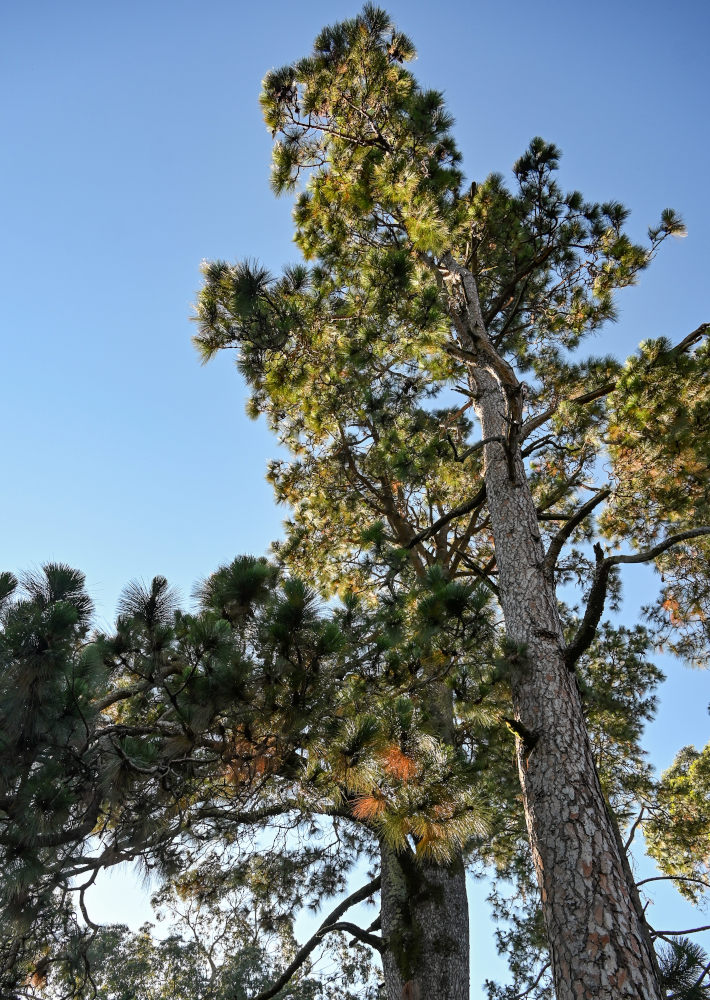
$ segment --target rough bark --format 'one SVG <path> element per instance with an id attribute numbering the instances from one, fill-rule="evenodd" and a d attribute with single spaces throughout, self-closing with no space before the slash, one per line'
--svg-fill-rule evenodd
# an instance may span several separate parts
<path id="1" fill-rule="evenodd" d="M 458 856 L 446 865 L 422 862 L 410 849 L 397 853 L 383 842 L 381 846 L 381 918 L 384 949 L 382 956 L 387 1000 L 469 1000 L 470 957 L 469 948 L 468 905 L 465 870 L 462 857 Z M 451 746 L 454 741 L 454 717 L 452 691 L 446 684 L 434 681 L 430 684 L 428 696 L 431 725 L 439 738 Z"/>
<path id="2" fill-rule="evenodd" d="M 508 638 L 518 648 L 511 679 L 517 733 L 517 757 L 527 825 L 549 940 L 557 1000 L 620 1000 L 660 1000 L 662 995 L 647 927 L 627 875 L 627 869 L 597 776 L 574 675 L 565 665 L 564 645 L 553 579 L 546 567 L 533 499 L 529 490 L 515 429 L 518 417 L 514 385 L 506 384 L 485 353 L 477 352 L 477 362 L 471 365 L 471 383 L 483 438 L 504 437 L 507 443 L 492 442 L 485 446 L 485 480 L 499 571 L 499 589 Z"/>
<path id="3" fill-rule="evenodd" d="M 410 852 L 397 853 L 383 843 L 381 849 L 381 914 L 384 949 L 382 957 L 387 1000 L 469 1000 L 469 951 L 468 908 L 464 866 L 460 858 L 445 866 L 422 863 Z"/>

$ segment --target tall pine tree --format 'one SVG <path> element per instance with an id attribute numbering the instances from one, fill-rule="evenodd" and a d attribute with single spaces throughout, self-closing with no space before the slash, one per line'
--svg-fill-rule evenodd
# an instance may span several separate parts
<path id="1" fill-rule="evenodd" d="M 571 359 L 584 337 L 614 317 L 613 292 L 635 280 L 667 236 L 683 230 L 673 211 L 665 210 L 646 247 L 634 244 L 622 230 L 627 213 L 618 203 L 590 204 L 577 192 L 563 194 L 555 179 L 559 151 L 537 138 L 516 164 L 511 189 L 496 174 L 479 184 L 465 184 L 442 95 L 421 90 L 405 66 L 415 50 L 384 13 L 368 5 L 361 16 L 322 31 L 310 56 L 266 76 L 262 98 L 266 121 L 275 138 L 273 177 L 275 191 L 296 191 L 296 240 L 311 266 L 291 269 L 277 282 L 255 267 L 208 264 L 199 305 L 199 346 L 206 358 L 223 347 L 240 346 L 242 369 L 254 388 L 254 409 L 267 411 L 286 443 L 303 458 L 272 469 L 278 495 L 296 505 L 284 557 L 317 569 L 323 589 L 362 587 L 374 574 L 385 588 L 439 566 L 448 580 L 463 571 L 485 582 L 502 608 L 519 776 L 558 997 L 661 997 L 660 973 L 643 913 L 595 766 L 575 670 L 598 632 L 607 594 L 622 563 L 663 560 L 670 578 L 664 602 L 684 629 L 682 651 L 699 656 L 707 597 L 702 555 L 708 519 L 707 441 L 696 437 L 708 409 L 705 326 L 673 347 L 663 340 L 648 344 L 624 365 L 612 358 Z M 557 581 L 586 576 L 589 597 L 575 629 L 565 635 L 556 597 Z M 391 989 L 422 989 L 424 971 L 391 969 Z M 565 545 L 576 539 L 594 544 L 591 563 L 581 551 L 564 558 Z M 462 406 L 433 410 L 453 386 L 462 395 Z M 608 548 L 595 538 L 595 511 Z M 610 475 L 601 471 L 600 456 L 611 457 Z"/>

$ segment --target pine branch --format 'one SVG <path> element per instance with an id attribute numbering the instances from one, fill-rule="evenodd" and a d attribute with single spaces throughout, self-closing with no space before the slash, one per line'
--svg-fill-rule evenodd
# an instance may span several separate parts
<path id="1" fill-rule="evenodd" d="M 367 148 L 377 147 L 389 152 L 390 147 L 386 140 L 375 139 L 369 140 L 364 140 L 340 131 L 337 129 L 326 125 L 321 122 L 305 121 L 297 118 L 290 113 L 288 124 L 281 130 L 284 135 L 288 135 L 287 130 L 289 126 L 301 129 L 304 134 L 310 131 L 323 133 L 360 147 Z"/>
<path id="2" fill-rule="evenodd" d="M 583 405 L 607 395 L 616 388 L 617 381 L 610 381 L 595 389 L 571 398 L 567 402 L 572 404 Z M 537 416 L 526 421 L 523 425 L 521 432 L 521 439 L 523 440 L 533 431 L 548 421 L 558 410 L 560 403 L 555 403 L 545 411 Z"/>
<path id="3" fill-rule="evenodd" d="M 427 528 L 422 530 L 409 540 L 405 547 L 411 549 L 420 542 L 429 538 L 435 534 L 443 527 L 451 521 L 471 512 L 485 501 L 486 495 L 486 488 L 484 484 L 473 498 L 453 508 Z"/>
<path id="4" fill-rule="evenodd" d="M 690 988 L 690 991 L 694 991 L 701 985 L 703 980 L 707 977 L 710 972 L 710 961 L 709 963 L 705 966 L 700 975 L 694 982 Z M 676 1000 L 677 994 L 668 1000 Z"/>
<path id="5" fill-rule="evenodd" d="M 668 537 L 654 547 L 634 555 L 617 555 L 604 558 L 602 549 L 598 542 L 593 546 L 597 562 L 593 582 L 583 620 L 573 640 L 565 651 L 564 657 L 568 669 L 573 669 L 575 664 L 592 643 L 600 620 L 603 613 L 606 597 L 609 575 L 614 565 L 644 563 L 654 559 L 673 546 L 693 538 L 710 535 L 710 526 L 705 526 L 688 530 Z"/>
<path id="6" fill-rule="evenodd" d="M 96 791 L 86 809 L 84 814 L 85 818 L 77 825 L 60 830 L 41 834 L 35 834 L 30 841 L 32 847 L 36 849 L 51 847 L 55 848 L 75 842 L 80 842 L 90 835 L 95 828 L 100 811 L 102 796 L 101 791 Z M 0 837 L 0 843 L 7 844 L 12 842 Z"/>
<path id="7" fill-rule="evenodd" d="M 339 917 L 348 909 L 357 903 L 362 902 L 379 889 L 381 880 L 378 875 L 376 878 L 350 895 L 331 911 L 315 933 L 298 952 L 291 963 L 271 986 L 257 995 L 253 1000 L 271 1000 L 290 980 L 295 973 L 303 964 L 310 954 L 320 943 L 324 935 L 335 928 Z"/>
<path id="8" fill-rule="evenodd" d="M 154 676 L 124 687 L 118 688 L 111 693 L 95 702 L 94 707 L 98 712 L 102 712 L 107 708 L 118 702 L 129 699 L 136 695 L 144 692 L 164 681 L 173 674 L 180 674 L 180 669 L 171 664 L 168 668 Z"/>
<path id="9" fill-rule="evenodd" d="M 163 831 L 145 838 L 138 847 L 132 842 L 130 830 L 125 843 L 105 847 L 100 855 L 81 855 L 74 858 L 68 863 L 62 857 L 48 869 L 55 885 L 67 884 L 68 880 L 99 870 L 103 870 L 128 861 L 134 861 L 137 857 L 150 855 L 163 845 L 171 842 L 185 830 L 179 822 Z M 106 822 L 101 833 L 106 832 Z"/>
<path id="10" fill-rule="evenodd" d="M 516 272 L 489 306 L 484 318 L 487 325 L 491 323 L 496 316 L 515 293 L 516 288 L 519 283 L 530 276 L 535 270 L 543 265 L 555 251 L 554 243 L 550 242 L 542 252 L 531 258 L 525 266 Z"/>
<path id="11" fill-rule="evenodd" d="M 649 882 L 662 881 L 683 881 L 701 885 L 710 890 L 710 883 L 700 878 L 688 876 L 680 876 L 666 875 L 664 876 L 656 876 L 646 878 L 636 883 L 637 887 L 639 887 Z"/>
<path id="12" fill-rule="evenodd" d="M 586 488 L 586 484 L 580 482 L 580 476 L 584 468 L 578 463 L 577 468 L 559 484 L 557 488 L 549 495 L 544 504 L 536 508 L 536 514 L 539 519 L 556 504 L 567 496 L 571 487 L 575 487 L 582 486 Z M 564 520 L 569 516 L 566 512 L 561 518 Z"/>
<path id="13" fill-rule="evenodd" d="M 675 937 L 704 932 L 710 930 L 710 925 L 705 925 L 703 926 L 682 930 L 666 930 L 660 931 L 652 929 L 651 927 L 650 932 L 653 937 L 662 937 L 673 936 Z"/>
<path id="14" fill-rule="evenodd" d="M 661 358 L 667 359 L 675 357 L 685 352 L 702 338 L 710 329 L 710 323 L 703 323 L 695 330 L 684 338 L 676 345 L 663 354 Z M 609 394 L 616 388 L 619 380 L 612 380 L 595 389 L 571 398 L 567 402 L 578 405 L 584 405 Z M 538 415 L 525 422 L 521 432 L 521 439 L 525 439 L 530 433 L 545 423 L 556 413 L 560 405 L 560 401 Z"/>
<path id="15" fill-rule="evenodd" d="M 194 815 L 196 821 L 211 819 L 219 820 L 224 818 L 233 824 L 255 824 L 274 817 L 284 815 L 290 812 L 296 811 L 301 808 L 297 801 L 288 799 L 276 805 L 265 806 L 258 809 L 243 811 L 232 811 L 227 803 L 224 809 L 213 807 L 197 810 Z"/>
<path id="16" fill-rule="evenodd" d="M 603 489 L 578 509 L 559 530 L 550 543 L 545 559 L 546 568 L 550 572 L 554 569 L 559 555 L 564 545 L 578 525 L 593 511 L 596 506 L 607 498 L 611 492 L 611 487 Z"/>

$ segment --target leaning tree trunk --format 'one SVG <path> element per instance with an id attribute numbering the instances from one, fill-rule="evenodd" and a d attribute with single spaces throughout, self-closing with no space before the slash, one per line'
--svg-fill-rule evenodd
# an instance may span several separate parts
<path id="1" fill-rule="evenodd" d="M 516 431 L 520 420 L 520 387 L 501 359 L 497 359 L 479 324 L 469 341 L 471 385 L 484 439 L 498 439 L 485 444 L 485 479 L 499 575 L 499 591 L 509 641 L 519 649 L 513 654 L 512 689 L 518 765 L 528 831 L 539 884 L 550 949 L 557 1000 L 659 1000 L 663 996 L 650 937 L 604 797 L 596 770 L 575 678 L 565 663 L 563 638 L 552 574 L 545 564 L 534 501 L 529 490 Z"/>
<path id="2" fill-rule="evenodd" d="M 381 910 L 382 934 L 385 945 L 382 958 L 387 1000 L 469 1000 L 469 952 L 468 907 L 464 864 L 459 858 L 445 866 L 423 863 L 410 852 L 397 853 L 383 843 L 381 847 Z"/>

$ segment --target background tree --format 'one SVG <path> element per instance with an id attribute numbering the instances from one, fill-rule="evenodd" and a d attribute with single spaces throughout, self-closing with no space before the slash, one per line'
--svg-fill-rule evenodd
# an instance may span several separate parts
<path id="1" fill-rule="evenodd" d="M 0 820 L 3 922 L 3 990 L 9 995 L 28 983 L 41 986 L 48 971 L 57 967 L 67 983 L 85 974 L 96 931 L 84 904 L 84 894 L 101 868 L 140 857 L 147 871 L 165 877 L 192 863 L 179 846 L 215 841 L 224 848 L 243 829 L 244 851 L 270 855 L 252 839 L 274 816 L 283 818 L 274 838 L 284 838 L 304 820 L 298 796 L 300 770 L 298 730 L 305 723 L 298 706 L 311 698 L 320 662 L 333 659 L 342 641 L 337 625 L 320 617 L 312 595 L 300 583 L 287 581 L 279 591 L 278 572 L 263 561 L 245 558 L 206 582 L 204 612 L 197 616 L 180 615 L 166 580 L 156 577 L 149 589 L 133 584 L 125 593 L 115 636 L 87 635 L 90 606 L 80 573 L 59 565 L 26 579 L 23 593 L 13 599 L 17 581 L 6 575 L 0 694 L 2 793 Z M 287 851 L 281 867 L 275 866 L 263 903 L 287 938 L 293 915 L 284 901 L 298 880 L 301 899 L 317 899 L 339 887 L 356 841 L 345 832 L 339 841 L 340 861 L 332 843 L 313 849 L 289 869 Z M 316 682 L 323 698 L 306 724 L 312 733 L 325 705 L 336 707 L 331 688 L 337 683 L 332 671 Z M 252 643 L 264 642 L 263 659 Z M 280 906 L 272 895 L 280 884 Z M 232 879 L 238 862 L 231 858 Z M 307 872 L 317 869 L 309 884 Z"/>
<path id="2" fill-rule="evenodd" d="M 671 375 L 676 409 L 702 414 L 707 403 L 705 326 L 673 348 L 665 342 L 650 345 L 624 366 L 610 358 L 569 359 L 585 335 L 613 318 L 612 292 L 632 282 L 667 236 L 683 229 L 668 209 L 644 249 L 622 232 L 627 212 L 617 203 L 589 204 L 576 192 L 565 195 L 554 180 L 559 151 L 537 138 L 515 166 L 512 190 L 495 174 L 482 184 L 464 184 L 441 95 L 422 91 L 403 66 L 414 50 L 382 11 L 367 6 L 360 17 L 322 31 L 311 56 L 266 76 L 262 100 L 275 143 L 273 181 L 276 191 L 298 189 L 295 212 L 297 244 L 316 266 L 289 270 L 279 282 L 252 268 L 209 265 L 199 308 L 199 346 L 207 358 L 222 347 L 241 347 L 242 368 L 254 387 L 254 407 L 267 410 L 288 445 L 309 455 L 307 461 L 273 471 L 278 490 L 297 506 L 287 554 L 319 550 L 326 563 L 332 558 L 334 525 L 331 496 L 348 529 L 363 494 L 392 533 L 384 540 L 409 553 L 405 573 L 425 568 L 416 543 L 473 512 L 473 527 L 460 529 L 458 562 L 493 584 L 506 621 L 519 773 L 560 998 L 581 983 L 590 996 L 661 996 L 659 972 L 641 909 L 594 767 L 573 670 L 598 629 L 608 587 L 619 563 L 652 560 L 688 540 L 677 559 L 699 568 L 707 507 L 707 473 L 689 430 L 660 408 L 645 457 L 661 463 L 671 449 L 677 457 L 669 474 L 656 475 L 641 451 L 642 399 L 653 395 L 654 382 Z M 555 598 L 555 578 L 583 577 L 583 555 L 560 563 L 563 546 L 576 536 L 592 541 L 594 509 L 603 510 L 601 525 L 612 547 L 647 541 L 628 521 L 629 510 L 644 510 L 650 546 L 635 554 L 607 554 L 595 543 L 589 598 L 575 634 L 564 636 Z M 428 452 L 451 450 L 450 464 L 465 456 L 465 486 L 442 498 L 416 467 L 423 450 L 412 446 L 413 417 L 401 416 L 404 387 L 412 396 L 404 413 L 414 415 L 453 385 L 465 395 L 463 410 L 429 422 Z M 357 480 L 364 461 L 371 473 L 348 493 L 335 485 L 338 460 Z M 353 384 L 361 391 L 355 421 L 339 419 Z M 376 406 L 385 410 L 379 424 L 396 431 L 378 436 L 365 424 Z M 629 420 L 629 379 L 636 379 L 637 417 Z M 613 466 L 606 482 L 598 463 L 608 444 Z M 474 440 L 462 415 L 476 414 L 481 437 Z M 349 566 L 362 567 L 361 548 L 350 546 Z M 694 603 L 684 615 L 686 625 L 703 620 Z M 347 568 L 336 576 L 353 585 Z M 368 412 L 367 385 L 375 386 Z"/>
<path id="3" fill-rule="evenodd" d="M 433 657 L 436 641 L 456 638 L 462 650 L 481 634 L 480 615 L 468 616 L 469 592 L 458 594 L 460 613 L 450 628 L 431 633 L 429 600 L 412 596 L 410 644 L 381 641 L 382 625 L 351 601 L 336 615 L 323 616 L 313 592 L 260 559 L 243 558 L 213 574 L 199 589 L 200 613 L 181 613 L 164 578 L 126 589 L 115 635 L 87 636 L 89 607 L 81 575 L 64 567 L 47 567 L 44 578 L 31 576 L 18 600 L 8 595 L 3 634 L 2 730 L 16 737 L 2 746 L 5 778 L 0 846 L 3 855 L 4 973 L 7 992 L 42 983 L 54 968 L 67 984 L 88 977 L 97 933 L 83 902 L 98 869 L 139 857 L 148 871 L 168 880 L 180 873 L 179 891 L 199 899 L 206 893 L 221 906 L 233 888 L 247 886 L 268 923 L 289 937 L 296 910 L 343 890 L 348 871 L 415 837 L 421 857 L 441 857 L 482 830 L 480 795 L 472 789 L 471 763 L 429 732 L 417 694 L 393 683 L 389 674 L 413 673 L 406 664 L 426 646 Z M 310 941 L 296 953 L 265 998 L 285 988 L 327 935 L 345 930 L 357 950 L 360 940 L 381 953 L 394 948 L 403 962 L 417 942 L 404 927 L 401 937 L 385 944 L 376 933 L 378 920 L 368 931 L 343 918 L 351 906 L 378 891 L 379 874 L 334 908 Z M 212 844 L 213 856 L 196 868 L 194 850 Z M 394 629 L 403 609 L 387 609 L 390 628 Z M 57 797 L 57 779 L 66 774 L 65 797 Z M 56 580 L 69 580 L 72 604 Z M 83 920 L 74 913 L 71 897 L 76 895 Z M 35 821 L 37 803 L 42 803 L 41 829 Z M 83 702 L 75 696 L 81 680 Z"/>
<path id="4" fill-rule="evenodd" d="M 37 973 L 21 988 L 20 995 L 40 999 L 49 995 L 114 1000 L 247 1000 L 268 990 L 282 968 L 293 959 L 298 950 L 288 916 L 272 920 L 266 906 L 269 899 L 262 893 L 252 894 L 243 879 L 239 885 L 232 872 L 232 885 L 228 888 L 205 877 L 205 866 L 194 865 L 194 859 L 174 885 L 165 884 L 153 899 L 160 920 L 170 920 L 170 934 L 156 938 L 154 925 L 146 924 L 135 933 L 120 925 L 96 928 L 85 951 L 85 962 L 78 968 L 66 963 L 48 963 L 45 981 Z M 349 1000 L 374 996 L 375 983 L 370 974 L 369 952 L 363 945 L 347 946 L 344 934 L 336 932 L 324 939 L 319 958 L 320 970 L 309 976 L 311 965 L 306 961 L 277 995 L 284 1000 L 318 1000 L 336 992 Z"/>

